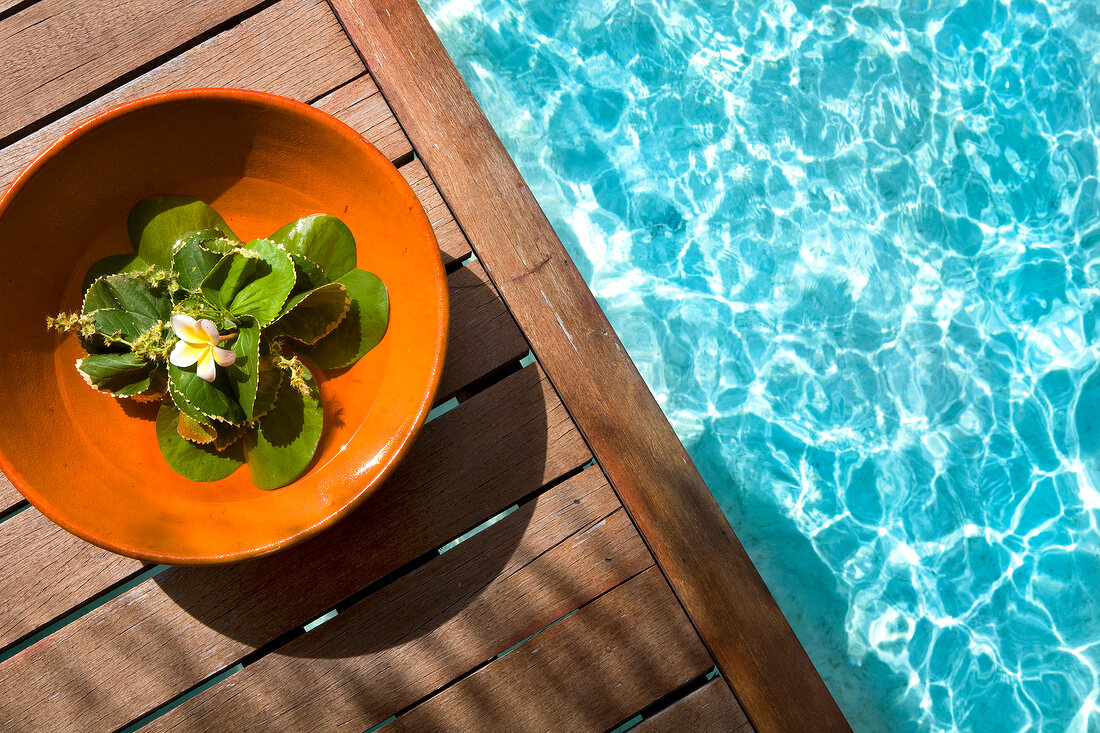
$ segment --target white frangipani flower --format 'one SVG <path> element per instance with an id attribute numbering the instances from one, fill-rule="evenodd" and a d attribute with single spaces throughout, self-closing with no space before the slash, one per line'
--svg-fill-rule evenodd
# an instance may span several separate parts
<path id="1" fill-rule="evenodd" d="M 186 315 L 173 315 L 171 319 L 171 325 L 174 332 L 179 339 L 172 352 L 169 361 L 174 365 L 182 368 L 198 364 L 196 372 L 199 377 L 208 382 L 212 382 L 216 375 L 215 363 L 224 367 L 231 365 L 235 362 L 236 356 L 234 352 L 217 346 L 226 336 L 221 336 L 213 322 L 207 319 L 196 320 Z"/>

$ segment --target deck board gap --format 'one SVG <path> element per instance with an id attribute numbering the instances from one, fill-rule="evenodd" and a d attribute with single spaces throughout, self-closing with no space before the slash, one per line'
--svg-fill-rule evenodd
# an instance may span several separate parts
<path id="1" fill-rule="evenodd" d="M 0 22 L 1 22 L 12 16 L 16 15 L 24 10 L 40 1 L 38 0 L 23 0 L 17 2 L 9 7 L 0 11 Z"/>
<path id="2" fill-rule="evenodd" d="M 495 524 L 511 514 L 519 508 L 518 502 L 496 514 L 455 539 L 439 547 L 436 552 L 441 555 L 475 536 L 489 527 Z"/>
<path id="3" fill-rule="evenodd" d="M 341 613 L 368 597 L 379 589 L 420 567 L 445 552 L 443 548 L 452 549 L 463 541 L 473 537 L 515 511 L 535 501 L 544 494 L 580 473 L 581 469 L 574 469 L 539 487 L 521 498 L 512 506 L 462 532 L 442 545 L 425 553 L 339 602 L 332 610 Z"/>
<path id="4" fill-rule="evenodd" d="M 441 549 L 433 549 L 350 595 L 307 624 L 294 628 L 238 659 L 230 666 L 213 674 L 200 683 L 120 729 L 118 733 L 128 733 L 162 716 L 197 694 L 307 634 L 314 631 L 388 585 L 437 558 L 442 554 Z M 540 496 L 578 474 L 580 470 L 573 470 L 531 492 L 504 511 L 466 531 L 441 547 L 458 544 L 457 540 L 461 538 L 469 539 L 519 509 L 538 500 Z M 436 694 L 483 668 L 501 655 L 493 654 L 466 672 L 398 711 L 389 719 L 371 729 L 375 730 L 393 720 L 402 713 L 415 707 Z M 615 588 L 611 588 L 589 600 L 524 640 L 529 640 Z M 616 506 L 613 511 L 589 524 L 593 526 L 606 520 L 623 508 Z M 619 585 L 628 582 L 653 566 L 650 565 L 625 579 Z M 560 542 L 565 542 L 585 530 L 581 529 Z M 517 648 L 521 643 L 510 646 L 507 651 Z M 544 552 L 558 546 L 559 542 Z"/>
<path id="5" fill-rule="evenodd" d="M 578 608 L 570 611 L 546 626 L 538 630 L 516 643 L 496 655 L 495 659 L 499 659 L 522 646 L 524 644 L 568 618 L 576 613 L 580 609 Z"/>
<path id="6" fill-rule="evenodd" d="M 209 29 L 190 38 L 179 45 L 109 81 L 45 115 L 0 138 L 0 149 L 6 148 L 21 139 L 69 115 L 99 98 L 135 80 L 162 65 L 226 31 L 232 29 L 252 17 L 277 4 L 281 0 L 263 0 L 263 1 Z"/>
<path id="7" fill-rule="evenodd" d="M 647 705 L 636 713 L 610 729 L 605 733 L 623 733 L 662 711 L 679 701 L 689 696 L 703 687 L 712 679 L 717 668 L 716 667 L 710 671 L 694 678 Z"/>
<path id="8" fill-rule="evenodd" d="M 453 260 L 444 265 L 446 273 L 449 275 L 477 261 L 476 260 L 472 253 L 464 258 Z"/>
<path id="9" fill-rule="evenodd" d="M 30 506 L 29 502 L 23 500 L 1 511 L 0 512 L 0 523 L 15 516 L 29 508 Z"/>
<path id="10" fill-rule="evenodd" d="M 167 569 L 169 565 L 145 565 L 134 572 L 120 579 L 77 607 L 59 616 L 0 649 L 0 664 L 34 644 L 68 625 Z"/>
<path id="11" fill-rule="evenodd" d="M 459 400 L 455 397 L 451 397 L 441 402 L 437 403 L 430 411 L 425 420 L 425 424 L 429 423 L 454 409 L 459 406 Z"/>
<path id="12" fill-rule="evenodd" d="M 641 714 L 638 714 L 613 729 L 608 733 L 624 733 L 640 724 L 644 719 Z"/>
<path id="13" fill-rule="evenodd" d="M 463 673 L 394 713 L 394 718 L 399 719 L 405 714 L 417 708 L 468 678 L 478 673 L 508 653 L 517 649 L 574 614 L 610 593 L 630 582 L 654 566 L 650 565 L 645 568 L 631 575 L 612 587 L 587 600 L 576 608 L 563 615 L 546 626 L 525 638 L 518 643 L 472 667 Z"/>
<path id="14" fill-rule="evenodd" d="M 414 162 L 415 158 L 414 154 L 412 152 L 408 152 L 399 156 L 392 161 L 395 167 L 400 168 L 410 163 Z"/>
<path id="15" fill-rule="evenodd" d="M 147 714 L 116 730 L 116 733 L 131 733 L 140 729 L 169 712 L 193 697 L 197 696 L 207 689 L 214 686 L 243 669 L 243 665 L 238 663 L 212 675 Z"/>
<path id="16" fill-rule="evenodd" d="M 380 729 L 393 722 L 396 720 L 396 716 L 391 716 L 383 721 L 375 725 L 368 729 L 365 733 L 374 733 Z"/>
<path id="17" fill-rule="evenodd" d="M 525 364 L 523 359 L 518 359 L 502 365 L 484 375 L 449 397 L 455 401 L 454 408 L 488 389 L 512 375 L 520 371 L 532 362 Z"/>
<path id="18" fill-rule="evenodd" d="M 305 103 L 312 106 L 326 97 L 360 80 L 364 77 L 369 77 L 369 72 L 364 71 L 326 91 L 306 100 Z M 400 167 L 400 165 L 395 164 L 395 167 Z M 402 158 L 407 157 L 402 155 Z"/>
<path id="19" fill-rule="evenodd" d="M 303 631 L 307 633 L 317 628 L 336 617 L 338 613 L 336 609 L 332 609 L 313 620 L 302 626 Z"/>

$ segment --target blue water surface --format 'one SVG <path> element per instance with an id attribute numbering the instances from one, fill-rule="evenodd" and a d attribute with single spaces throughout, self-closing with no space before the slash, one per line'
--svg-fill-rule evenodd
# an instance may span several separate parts
<path id="1" fill-rule="evenodd" d="M 1084 0 L 832 2 L 790 1 L 422 0 L 434 25 L 589 283 L 851 723 L 859 731 L 1100 731 L 1100 539 L 1100 200 L 1097 175 L 1100 104 L 1100 7 Z"/>

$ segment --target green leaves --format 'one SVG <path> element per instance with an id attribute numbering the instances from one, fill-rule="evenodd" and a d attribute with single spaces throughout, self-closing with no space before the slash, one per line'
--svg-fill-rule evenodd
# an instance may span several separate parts
<path id="1" fill-rule="evenodd" d="M 213 382 L 206 382 L 193 371 L 168 364 L 169 392 L 173 401 L 183 413 L 194 419 L 208 424 L 212 421 L 240 425 L 246 422 L 244 410 L 238 401 L 230 380 L 223 371 L 219 371 Z"/>
<path id="2" fill-rule="evenodd" d="M 128 353 L 123 354 L 112 354 L 90 355 L 77 361 L 77 368 L 88 383 L 98 390 L 111 392 L 117 396 L 128 397 L 143 393 L 151 387 L 152 383 L 151 379 L 155 366 Z"/>
<path id="3" fill-rule="evenodd" d="M 267 238 L 241 244 L 218 213 L 205 203 L 186 196 L 160 196 L 140 202 L 127 220 L 134 253 L 104 257 L 86 275 L 83 311 L 48 320 L 58 329 L 75 333 L 90 354 L 76 364 L 88 384 L 119 397 L 168 398 L 157 415 L 157 441 L 168 464 L 180 474 L 199 482 L 225 478 L 247 460 L 254 485 L 273 490 L 295 480 L 310 466 L 319 444 L 324 418 L 316 379 L 294 353 L 306 356 L 323 368 L 344 368 L 354 363 L 383 339 L 389 320 L 388 293 L 378 276 L 356 268 L 356 245 L 350 229 L 336 217 L 320 213 L 294 221 Z"/>
<path id="4" fill-rule="evenodd" d="M 238 317 L 249 316 L 262 326 L 271 322 L 280 312 L 295 283 L 295 267 L 290 257 L 273 243 L 266 240 L 254 240 L 244 248 L 224 255 L 200 283 L 199 292 L 212 305 Z"/>
<path id="5" fill-rule="evenodd" d="M 230 375 L 234 382 L 239 402 L 244 413 L 246 421 L 254 421 L 272 408 L 282 378 L 281 374 L 267 350 L 267 343 L 261 348 L 260 328 L 253 322 L 241 327 L 232 350 L 237 354 L 237 360 L 229 370 Z"/>
<path id="6" fill-rule="evenodd" d="M 86 274 L 82 286 L 82 290 L 87 291 L 88 287 L 97 279 L 103 276 L 121 273 L 140 271 L 148 268 L 149 264 L 136 254 L 120 254 L 108 256 L 94 263 Z"/>
<path id="7" fill-rule="evenodd" d="M 189 235 L 204 230 L 216 230 L 231 238 L 235 237 L 221 216 L 208 205 L 200 200 L 185 196 L 159 196 L 147 199 L 138 204 L 130 213 L 127 224 L 130 239 L 137 253 L 145 262 L 166 269 L 170 268 L 175 247 Z"/>
<path id="8" fill-rule="evenodd" d="M 89 315 L 100 309 L 115 309 L 153 320 L 166 320 L 171 312 L 171 302 L 164 288 L 151 285 L 146 281 L 129 274 L 119 274 L 98 278 L 88 289 L 85 295 L 83 307 L 84 314 Z"/>
<path id="9" fill-rule="evenodd" d="M 219 480 L 229 476 L 244 463 L 241 446 L 221 452 L 211 445 L 199 445 L 184 439 L 179 432 L 180 411 L 173 404 L 163 404 L 158 412 L 156 423 L 157 440 L 162 454 L 168 464 L 176 473 L 195 481 L 206 482 Z"/>
<path id="10" fill-rule="evenodd" d="M 283 313 L 271 326 L 269 332 L 272 337 L 286 336 L 308 345 L 313 344 L 327 335 L 337 327 L 348 312 L 351 304 L 345 287 L 339 283 L 330 283 L 297 296 L 288 301 Z"/>
<path id="11" fill-rule="evenodd" d="M 172 270 L 176 275 L 179 286 L 188 291 L 196 290 L 214 267 L 219 263 L 223 255 L 207 248 L 193 238 L 182 244 L 173 254 Z"/>
<path id="12" fill-rule="evenodd" d="M 337 281 L 345 287 L 350 300 L 350 309 L 343 321 L 327 336 L 312 346 L 298 350 L 320 367 L 328 369 L 342 368 L 353 364 L 381 341 L 387 328 L 389 317 L 389 303 L 386 288 L 378 276 L 356 268 Z"/>
<path id="13" fill-rule="evenodd" d="M 255 279 L 243 286 L 233 299 L 229 309 L 234 315 L 250 315 L 262 326 L 267 325 L 281 312 L 284 303 L 295 283 L 295 270 L 294 265 L 288 254 L 270 240 L 254 240 L 247 245 L 247 250 L 256 254 L 264 265 L 257 268 Z"/>
<path id="14" fill-rule="evenodd" d="M 299 254 L 320 268 L 325 274 L 329 281 L 333 281 L 356 267 L 356 245 L 350 229 L 338 218 L 324 214 L 313 214 L 284 226 L 269 238 L 279 244 L 290 254 Z"/>
<path id="15" fill-rule="evenodd" d="M 304 472 L 311 462 L 318 446 L 323 425 L 323 410 L 314 378 L 308 372 L 305 377 L 309 394 L 303 395 L 291 385 L 290 379 L 283 379 L 273 408 L 259 420 L 255 437 L 244 444 L 251 480 L 257 487 L 266 490 L 279 488 L 293 481 Z"/>

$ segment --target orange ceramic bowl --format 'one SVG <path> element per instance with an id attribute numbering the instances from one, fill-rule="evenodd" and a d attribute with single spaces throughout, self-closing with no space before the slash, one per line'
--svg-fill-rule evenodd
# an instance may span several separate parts
<path id="1" fill-rule="evenodd" d="M 144 560 L 178 564 L 209 564 L 262 555 L 299 541 L 344 516 L 385 478 L 408 448 L 429 411 L 443 365 L 448 317 L 445 273 L 430 224 L 413 191 L 389 161 L 348 126 L 306 105 L 264 93 L 219 89 L 198 89 L 155 95 L 113 108 L 64 135 L 26 168 L 0 200 L 0 467 L 29 501 L 60 526 L 101 547 Z M 315 461 L 299 480 L 274 492 L 253 488 L 245 467 L 220 482 L 196 483 L 174 473 L 160 455 L 154 429 L 155 406 L 143 408 L 92 390 L 73 366 L 82 353 L 74 337 L 46 330 L 46 316 L 80 309 L 82 278 L 90 265 L 105 255 L 131 251 L 125 224 L 129 210 L 142 199 L 157 194 L 186 194 L 210 202 L 242 240 L 267 236 L 294 219 L 319 211 L 336 215 L 349 225 L 357 241 L 358 266 L 380 276 L 388 288 L 392 313 L 384 340 L 350 369 L 318 373 L 325 412 L 324 431 Z"/>

